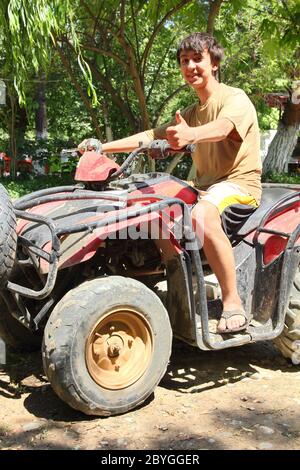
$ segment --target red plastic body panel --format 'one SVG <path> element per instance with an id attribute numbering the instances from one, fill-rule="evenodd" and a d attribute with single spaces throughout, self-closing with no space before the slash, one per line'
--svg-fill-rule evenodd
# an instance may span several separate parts
<path id="1" fill-rule="evenodd" d="M 168 181 L 162 181 L 147 187 L 135 190 L 130 193 L 131 196 L 146 195 L 152 196 L 158 195 L 162 195 L 166 197 L 171 197 L 178 198 L 182 200 L 187 204 L 196 204 L 198 195 L 191 187 L 185 186 L 178 181 L 174 180 L 170 180 Z"/>
<path id="2" fill-rule="evenodd" d="M 106 181 L 111 174 L 113 172 L 119 169 L 119 165 L 105 155 L 92 151 L 88 151 L 83 154 L 78 163 L 75 175 L 75 180 L 78 181 L 95 182 L 99 182 Z"/>
<path id="3" fill-rule="evenodd" d="M 111 223 L 100 228 L 94 229 L 92 233 L 88 233 L 82 238 L 83 232 L 66 235 L 61 237 L 61 247 L 62 255 L 59 261 L 59 270 L 88 260 L 96 253 L 96 252 L 105 239 L 111 234 L 135 227 L 138 234 L 139 231 L 148 232 L 154 229 L 157 234 L 159 232 L 164 239 L 168 239 L 173 246 L 174 251 L 180 253 L 181 249 L 173 235 L 170 231 L 174 223 L 173 218 L 181 217 L 181 209 L 179 205 L 175 205 L 170 208 L 165 209 L 163 215 L 156 212 L 152 212 L 122 221 L 118 221 L 118 216 L 133 210 L 133 206 L 143 206 L 151 203 L 149 201 L 137 202 L 130 207 L 111 212 L 101 213 L 96 213 L 91 217 L 81 218 L 73 225 L 91 222 L 112 216 L 116 219 Z M 29 212 L 50 217 L 53 212 L 59 209 L 61 213 L 68 213 L 68 207 L 69 201 L 55 201 L 31 208 Z M 30 222 L 22 219 L 18 221 L 17 232 L 20 235 Z M 48 263 L 44 260 L 40 258 L 40 270 L 43 274 L 48 272 Z M 51 252 L 51 242 L 47 242 L 41 248 L 48 252 Z M 167 217 L 169 212 L 171 218 Z"/>
<path id="4" fill-rule="evenodd" d="M 122 221 L 117 220 L 109 225 L 94 229 L 92 233 L 88 234 L 82 240 L 82 233 L 69 235 L 62 241 L 62 251 L 64 252 L 59 261 L 59 269 L 66 268 L 88 260 L 93 257 L 97 250 L 109 235 L 135 228 L 135 233 L 139 234 L 140 231 L 148 231 L 151 223 L 152 229 L 155 223 L 158 231 L 162 234 L 162 238 L 169 239 L 174 248 L 175 253 L 182 251 L 178 243 L 169 229 L 168 225 L 163 220 L 161 215 L 156 212 L 149 213 Z M 48 272 L 48 263 L 42 259 L 40 261 L 40 269 L 42 273 Z M 105 215 L 98 215 L 79 222 L 91 222 L 103 219 Z M 43 248 L 45 251 L 50 252 L 52 243 L 48 242 Z M 118 211 L 119 215 L 124 214 L 128 209 Z"/>
<path id="5" fill-rule="evenodd" d="M 265 228 L 279 231 L 287 233 L 292 233 L 296 229 L 300 222 L 300 202 L 298 201 L 278 214 L 266 223 Z M 258 239 L 260 243 L 264 245 L 263 257 L 263 261 L 266 266 L 277 258 L 284 251 L 288 241 L 287 237 L 261 232 Z M 245 238 L 249 241 L 252 241 L 255 231 L 254 231 Z M 300 243 L 300 238 L 299 238 L 297 243 Z"/>
<path id="6" fill-rule="evenodd" d="M 132 210 L 136 207 L 148 205 L 159 200 L 159 196 L 182 199 L 187 205 L 195 204 L 197 200 L 197 194 L 194 189 L 176 179 L 159 180 L 158 177 L 157 182 L 152 180 L 150 185 L 146 185 L 138 189 L 131 189 L 128 193 L 128 200 L 127 207 L 109 212 L 105 214 L 95 212 L 93 216 L 90 214 L 82 215 L 74 221 L 75 225 L 94 221 L 113 216 L 113 222 L 100 228 L 94 229 L 92 233 L 88 233 L 82 238 L 83 232 L 61 236 L 61 247 L 62 255 L 59 261 L 59 270 L 88 260 L 94 255 L 107 236 L 131 227 L 137 227 L 137 233 L 140 227 L 143 232 L 150 232 L 152 224 L 157 224 L 159 230 L 164 232 L 164 236 L 173 247 L 176 252 L 180 252 L 181 248 L 172 233 L 174 219 L 179 221 L 182 216 L 182 209 L 180 205 L 176 204 L 164 209 L 162 213 L 152 212 L 122 221 L 118 221 L 118 216 Z M 265 224 L 265 228 L 288 233 L 293 233 L 300 221 L 300 202 L 297 201 L 277 214 Z M 99 181 L 100 175 L 105 179 L 111 170 L 120 168 L 113 161 L 102 155 L 92 152 L 85 152 L 79 174 L 81 178 L 87 177 L 88 173 L 94 168 L 96 173 L 95 180 Z M 264 245 L 263 260 L 266 265 L 272 262 L 284 251 L 287 243 L 287 238 L 279 235 L 269 234 L 261 232 L 258 241 Z M 70 201 L 54 201 L 31 208 L 30 212 L 50 217 L 55 212 L 56 217 L 59 211 L 60 218 L 73 212 Z M 20 235 L 30 222 L 23 220 L 18 220 L 17 231 Z M 42 272 L 48 272 L 48 263 L 41 259 L 40 266 Z M 42 248 L 50 253 L 51 243 L 47 241 Z M 253 241 L 255 230 L 245 237 L 249 242 Z M 131 200 L 131 196 L 140 196 L 142 200 Z M 90 167 L 92 158 L 94 166 Z"/>
<path id="7" fill-rule="evenodd" d="M 67 203 L 67 201 L 55 201 L 43 204 L 42 204 L 38 206 L 31 208 L 28 212 L 36 214 L 39 214 L 43 216 L 51 218 L 51 213 L 59 207 L 63 208 Z M 16 230 L 18 235 L 21 234 L 24 229 L 31 222 L 23 219 L 18 219 L 17 224 L 17 228 Z M 59 194 L 65 194 L 63 193 L 56 193 Z"/>

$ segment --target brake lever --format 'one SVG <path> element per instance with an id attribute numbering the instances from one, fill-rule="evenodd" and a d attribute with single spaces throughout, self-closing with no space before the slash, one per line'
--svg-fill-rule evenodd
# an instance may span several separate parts
<path id="1" fill-rule="evenodd" d="M 81 152 L 80 151 L 80 149 L 78 148 L 72 148 L 70 149 L 62 149 L 61 152 L 63 154 L 67 154 L 71 153 L 70 154 L 78 152 L 77 153 Z"/>

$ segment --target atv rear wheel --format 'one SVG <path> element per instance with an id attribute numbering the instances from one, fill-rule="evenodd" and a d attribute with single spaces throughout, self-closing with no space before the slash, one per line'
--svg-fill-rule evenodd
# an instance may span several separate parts
<path id="1" fill-rule="evenodd" d="M 16 219 L 12 203 L 6 190 L 0 183 L 0 288 L 4 287 L 7 283 L 10 274 L 13 267 L 16 253 L 17 236 L 16 233 Z"/>
<path id="2" fill-rule="evenodd" d="M 294 364 L 300 364 L 300 265 L 299 265 L 296 272 L 291 289 L 289 302 L 286 314 L 284 329 L 280 336 L 274 340 L 275 344 L 282 353 L 284 357 L 291 359 Z"/>
<path id="3" fill-rule="evenodd" d="M 44 369 L 54 390 L 60 398 L 72 407 L 90 415 L 114 415 L 126 412 L 142 403 L 153 391 L 165 373 L 171 352 L 172 332 L 167 311 L 157 296 L 141 283 L 133 279 L 115 276 L 87 281 L 66 294 L 55 307 L 46 325 L 43 346 L 43 359 Z"/>

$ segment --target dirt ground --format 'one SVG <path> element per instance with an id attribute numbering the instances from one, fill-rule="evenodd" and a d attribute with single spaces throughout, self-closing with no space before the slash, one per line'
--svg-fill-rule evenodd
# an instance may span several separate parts
<path id="1" fill-rule="evenodd" d="M 168 371 L 155 392 L 140 408 L 121 416 L 106 418 L 91 418 L 71 409 L 55 395 L 43 374 L 40 353 L 28 354 L 17 354 L 8 350 L 7 365 L 0 368 L 0 449 L 103 449 L 107 450 L 126 449 L 164 449 L 176 450 L 229 449 L 300 449 L 300 367 L 288 363 L 271 343 L 254 344 L 220 352 L 203 352 L 175 341 Z"/>

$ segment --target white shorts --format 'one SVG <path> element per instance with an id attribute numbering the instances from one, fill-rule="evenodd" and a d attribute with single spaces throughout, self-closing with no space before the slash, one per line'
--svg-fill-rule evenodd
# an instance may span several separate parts
<path id="1" fill-rule="evenodd" d="M 199 190 L 199 201 L 207 201 L 211 203 L 216 206 L 220 214 L 229 206 L 235 204 L 242 204 L 249 205 L 254 207 L 258 207 L 256 199 L 244 189 L 238 185 L 225 181 L 223 182 L 217 183 L 211 186 L 205 191 Z"/>

